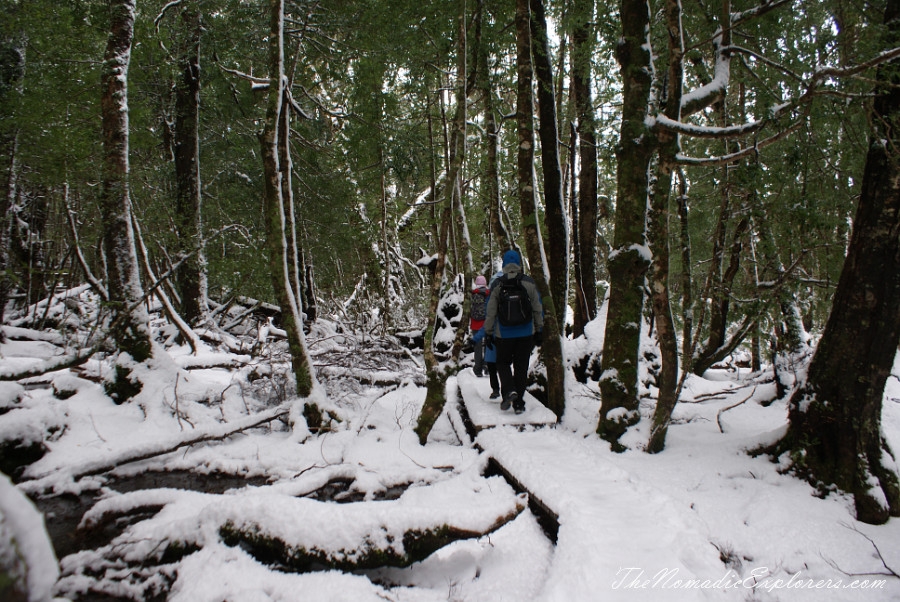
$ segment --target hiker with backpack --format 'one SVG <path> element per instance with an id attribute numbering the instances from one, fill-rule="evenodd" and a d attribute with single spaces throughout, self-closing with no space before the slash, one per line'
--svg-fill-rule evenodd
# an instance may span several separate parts
<path id="1" fill-rule="evenodd" d="M 525 410 L 524 396 L 531 353 L 535 345 L 540 345 L 542 341 L 543 313 L 541 299 L 534 280 L 522 272 L 522 260 L 518 251 L 510 250 L 503 254 L 503 273 L 492 285 L 484 326 L 486 346 L 495 345 L 497 354 L 497 366 L 502 394 L 501 411 L 512 407 L 517 414 Z"/>
<path id="2" fill-rule="evenodd" d="M 470 315 L 470 328 L 472 333 L 476 333 L 482 330 L 486 318 L 487 304 L 490 291 L 487 287 L 487 282 L 484 276 L 478 275 L 475 281 L 475 286 L 471 292 Z M 483 338 L 474 337 L 474 365 L 473 370 L 476 376 L 480 377 L 483 376 L 484 357 L 484 349 Z"/>

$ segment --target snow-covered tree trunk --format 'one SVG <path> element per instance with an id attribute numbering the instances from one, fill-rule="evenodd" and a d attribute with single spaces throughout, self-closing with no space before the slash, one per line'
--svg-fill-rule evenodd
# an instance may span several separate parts
<path id="1" fill-rule="evenodd" d="M 12 224 L 14 219 L 13 210 L 17 188 L 18 170 L 17 158 L 18 142 L 18 134 L 13 132 L 8 139 L 3 141 L 9 150 L 9 160 L 7 168 L 7 182 L 3 196 L 3 203 L 0 207 L 0 322 L 2 322 L 12 286 L 10 275 L 11 264 L 10 249 Z M 5 336 L 0 332 L 0 343 Z"/>
<path id="2" fill-rule="evenodd" d="M 12 213 L 18 188 L 19 167 L 18 160 L 19 135 L 17 126 L 5 122 L 0 128 L 0 156 L 9 157 L 4 167 L 6 171 L 6 183 L 0 206 L 0 322 L 2 322 L 12 286 L 10 275 L 11 263 L 10 251 L 11 233 L 14 218 Z M 20 37 L 12 39 L 0 41 L 0 70 L 3 74 L 3 78 L 0 82 L 0 104 L 5 105 L 12 102 L 12 95 L 19 92 L 25 69 L 24 37 Z M 0 342 L 4 335 L 0 333 Z"/>
<path id="3" fill-rule="evenodd" d="M 205 254 L 202 248 L 202 205 L 200 165 L 199 118 L 200 96 L 200 47 L 202 27 L 199 0 L 191 0 L 182 4 L 181 19 L 187 36 L 178 57 L 180 77 L 175 86 L 175 120 L 174 147 L 176 182 L 176 224 L 181 254 L 190 255 L 177 274 L 177 283 L 182 305 L 182 316 L 189 324 L 196 323 L 207 313 L 207 283 Z"/>
<path id="4" fill-rule="evenodd" d="M 458 254 L 463 264 L 456 269 L 462 269 L 465 276 L 465 283 L 471 283 L 474 279 L 474 264 L 471 252 L 471 241 L 463 199 L 465 184 L 464 170 L 467 157 L 467 74 L 468 70 L 467 10 L 466 0 L 460 0 L 457 18 L 457 71 L 456 94 L 456 112 L 452 125 L 450 156 L 450 182 L 452 192 L 451 196 L 456 225 L 455 229 Z M 465 294 L 462 315 L 452 349 L 452 356 L 455 363 L 459 360 L 464 337 L 469 333 L 470 296 Z"/>
<path id="5" fill-rule="evenodd" d="M 103 182 L 100 203 L 110 302 L 114 314 L 113 335 L 119 349 L 139 363 L 151 358 L 152 347 L 147 314 L 141 302 L 143 296 L 132 223 L 132 211 L 129 182 L 129 131 L 127 83 L 133 36 L 135 12 L 135 0 L 111 0 L 109 4 L 110 28 L 101 74 L 102 94 L 101 100 L 103 147 Z M 130 371 L 120 363 L 114 394 L 120 402 L 137 392 L 138 383 L 130 383 Z"/>
<path id="6" fill-rule="evenodd" d="M 462 180 L 461 173 L 465 154 L 466 78 L 466 0 L 458 0 L 458 38 L 457 42 L 458 56 L 457 106 L 449 152 L 449 168 L 443 198 L 444 207 L 442 215 L 438 244 L 436 268 L 432 276 L 429 309 L 430 324 L 425 334 L 426 397 L 415 430 L 421 444 L 425 444 L 434 425 L 443 410 L 446 400 L 444 390 L 448 372 L 442 370 L 435 356 L 433 345 L 448 250 L 451 237 L 450 233 L 453 216 L 460 217 L 461 203 Z M 458 358 L 462 332 L 467 329 L 468 304 L 467 300 L 453 349 L 454 358 Z"/>
<path id="7" fill-rule="evenodd" d="M 640 334 L 643 315 L 645 277 L 649 262 L 645 228 L 649 189 L 648 169 L 656 144 L 647 126 L 647 120 L 653 73 L 649 36 L 650 26 L 650 8 L 647 0 L 621 0 L 620 7 L 623 34 L 617 49 L 617 58 L 621 69 L 623 85 L 622 125 L 617 153 L 617 201 L 613 249 L 609 258 L 610 292 L 602 360 L 600 386 L 602 401 L 598 433 L 618 450 L 621 446 L 618 441 L 628 427 L 639 420 L 637 388 Z"/>
<path id="8" fill-rule="evenodd" d="M 424 445 L 437 419 L 443 410 L 445 401 L 444 389 L 447 377 L 446 373 L 441 370 L 434 352 L 434 341 L 441 290 L 444 276 L 452 210 L 450 203 L 445 200 L 442 215 L 438 244 L 436 265 L 430 284 L 430 298 L 427 316 L 429 316 L 430 321 L 424 335 L 424 361 L 426 373 L 426 397 L 415 428 L 420 443 Z"/>
<path id="9" fill-rule="evenodd" d="M 314 389 L 315 380 L 302 329 L 302 320 L 290 277 L 290 253 L 286 231 L 287 222 L 283 194 L 283 173 L 280 160 L 283 150 L 288 143 L 286 135 L 290 128 L 283 128 L 284 113 L 290 110 L 285 102 L 284 49 L 283 45 L 284 29 L 284 0 L 270 0 L 269 65 L 270 78 L 266 118 L 260 140 L 264 171 L 264 218 L 266 226 L 266 245 L 274 292 L 282 311 L 282 325 L 287 334 L 296 386 L 296 393 L 302 397 L 308 397 Z M 308 405 L 309 417 L 318 413 L 313 405 Z"/>
<path id="10" fill-rule="evenodd" d="M 890 375 L 900 341 L 900 197 L 900 61 L 883 64 L 877 75 L 878 87 L 870 121 L 872 129 L 860 196 L 847 255 L 826 327 L 814 355 L 805 381 L 792 394 L 789 409 L 789 428 L 777 451 L 790 453 L 795 469 L 815 483 L 834 484 L 854 496 L 857 518 L 861 521 L 880 525 L 891 516 L 900 516 L 900 487 L 895 460 L 880 427 L 885 382 Z M 900 0 L 888 0 L 885 13 L 886 33 L 883 48 L 895 47 L 900 39 Z"/>

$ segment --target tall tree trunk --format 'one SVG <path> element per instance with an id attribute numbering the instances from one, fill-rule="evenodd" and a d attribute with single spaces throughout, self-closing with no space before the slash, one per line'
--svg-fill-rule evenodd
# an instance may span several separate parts
<path id="1" fill-rule="evenodd" d="M 650 242 L 653 255 L 650 290 L 660 352 L 661 368 L 657 381 L 658 395 L 647 451 L 656 454 L 664 448 L 667 430 L 677 399 L 678 369 L 678 356 L 677 337 L 671 307 L 669 291 L 669 209 L 673 175 L 677 165 L 676 157 L 679 150 L 679 139 L 676 133 L 661 129 L 657 132 L 659 151 L 656 181 L 652 199 L 649 223 Z M 683 73 L 683 38 L 680 0 L 667 0 L 665 9 L 668 35 L 668 74 L 663 85 L 667 86 L 665 116 L 680 122 Z"/>
<path id="2" fill-rule="evenodd" d="M 544 187 L 544 203 L 546 210 L 546 230 L 547 266 L 549 270 L 550 297 L 545 300 L 545 313 L 551 314 L 556 318 L 557 326 L 564 323 L 568 299 L 569 261 L 569 247 L 568 220 L 562 187 L 562 173 L 560 164 L 559 139 L 554 82 L 546 20 L 543 0 L 530 0 L 531 16 L 532 52 L 535 74 L 537 78 L 537 95 L 539 114 L 539 137 L 541 145 L 541 159 Z"/>
<path id="3" fill-rule="evenodd" d="M 530 1 L 526 0 L 517 0 L 515 13 L 517 58 L 517 114 L 518 150 L 517 162 L 518 180 L 518 193 L 526 250 L 528 255 L 532 276 L 543 299 L 545 306 L 543 357 L 547 372 L 548 390 L 548 407 L 558 416 L 562 416 L 565 408 L 564 366 L 562 360 L 562 332 L 554 311 L 543 247 L 537 218 L 534 173 L 534 121 L 532 88 L 533 76 Z M 551 126 L 555 129 L 555 116 Z M 552 144 L 557 144 L 554 136 Z"/>
<path id="4" fill-rule="evenodd" d="M 200 166 L 199 119 L 200 95 L 200 46 L 202 26 L 198 0 L 183 3 L 181 17 L 188 36 L 178 59 L 180 78 L 175 85 L 175 118 L 174 149 L 176 180 L 176 225 L 181 254 L 193 254 L 181 267 L 176 278 L 182 305 L 182 317 L 190 324 L 197 323 L 207 313 L 207 282 L 205 253 L 202 248 L 202 206 Z"/>
<path id="5" fill-rule="evenodd" d="M 108 283 L 111 307 L 114 313 L 113 336 L 119 349 L 128 354 L 137 362 L 143 362 L 152 356 L 152 345 L 147 314 L 141 301 L 143 296 L 132 223 L 132 211 L 129 183 L 129 135 L 127 83 L 133 36 L 135 12 L 135 0 L 111 0 L 109 4 L 110 27 L 101 75 L 102 95 L 101 99 L 103 147 L 103 182 L 100 202 L 104 249 L 106 254 Z M 131 371 L 120 363 L 111 393 L 120 403 L 140 391 L 140 384 L 131 380 Z"/>
<path id="6" fill-rule="evenodd" d="M 622 73 L 623 100 L 620 142 L 617 148 L 617 202 L 613 251 L 609 258 L 610 291 L 602 359 L 603 372 L 600 381 L 602 403 L 598 434 L 611 443 L 613 449 L 622 450 L 623 446 L 618 441 L 628 427 L 639 421 L 638 378 L 639 345 L 643 313 L 645 278 L 649 262 L 645 233 L 649 185 L 648 169 L 655 145 L 646 123 L 652 83 L 652 65 L 647 33 L 650 29 L 650 8 L 647 0 L 620 0 L 620 11 L 623 33 L 617 49 L 617 58 Z"/>
<path id="7" fill-rule="evenodd" d="M 7 171 L 7 181 L 3 197 L 3 203 L 0 207 L 0 324 L 3 319 L 12 288 L 12 281 L 10 277 L 11 261 L 10 247 L 12 239 L 12 229 L 14 221 L 13 209 L 18 187 L 18 175 L 19 169 L 17 157 L 18 153 L 18 132 L 12 132 L 7 139 L 3 141 L 7 147 L 9 155 Z M 0 342 L 4 342 L 5 334 L 0 330 Z"/>
<path id="8" fill-rule="evenodd" d="M 836 291 L 832 310 L 804 381 L 792 395 L 789 408 L 789 427 L 778 452 L 789 451 L 796 469 L 816 483 L 834 484 L 854 496 L 857 520 L 880 525 L 891 516 L 900 516 L 900 490 L 895 459 L 880 428 L 885 381 L 889 377 L 900 341 L 900 199 L 900 62 L 894 61 L 879 68 L 877 76 L 878 85 L 870 122 L 873 128 L 862 181 L 861 194 L 845 262 Z M 882 48 L 895 47 L 900 39 L 900 0 L 888 0 L 885 15 L 887 31 Z"/>
<path id="9" fill-rule="evenodd" d="M 574 277 L 575 299 L 573 337 L 583 336 L 585 325 L 597 316 L 596 274 L 597 268 L 596 258 L 598 207 L 598 170 L 595 121 L 591 91 L 593 42 L 593 32 L 594 2 L 587 0 L 575 0 L 573 15 L 574 26 L 572 55 L 573 61 L 571 80 L 573 97 L 577 115 L 578 153 L 580 168 L 578 179 L 577 219 L 574 223 L 577 239 Z M 570 177 L 575 178 L 574 170 Z"/>
<path id="10" fill-rule="evenodd" d="M 288 245 L 284 179 L 281 157 L 289 154 L 289 128 L 285 125 L 289 108 L 286 104 L 283 37 L 284 33 L 284 0 L 270 0 L 269 73 L 269 86 L 266 118 L 260 140 L 264 172 L 264 216 L 266 227 L 266 247 L 275 296 L 281 309 L 283 327 L 287 334 L 296 386 L 296 393 L 301 397 L 309 397 L 316 384 L 302 329 L 302 319 L 291 281 L 291 251 Z M 314 405 L 308 404 L 304 412 L 311 421 L 310 427 L 317 427 L 318 413 Z"/>
<path id="11" fill-rule="evenodd" d="M 467 0 L 459 0 L 459 11 L 457 17 L 457 79 L 455 89 L 456 112 L 452 125 L 451 148 L 450 158 L 452 179 L 451 201 L 455 219 L 454 240 L 458 258 L 457 271 L 464 273 L 464 282 L 471 283 L 474 278 L 474 264 L 471 252 L 470 236 L 466 216 L 463 196 L 465 185 L 464 169 L 467 155 L 467 114 L 468 79 Z M 463 311 L 452 349 L 453 362 L 458 362 L 464 339 L 469 330 L 470 297 L 464 295 Z"/>
<path id="12" fill-rule="evenodd" d="M 458 0 L 457 26 L 457 79 L 456 98 L 457 106 L 450 139 L 448 176 L 445 184 L 444 197 L 445 206 L 443 211 L 436 269 L 432 277 L 429 316 L 437 316 L 446 263 L 447 251 L 450 244 L 453 216 L 462 217 L 461 226 L 466 227 L 461 199 L 462 187 L 462 168 L 466 152 L 466 104 L 467 100 L 466 65 L 466 28 L 467 0 Z M 433 426 L 442 411 L 446 400 L 444 392 L 447 373 L 441 370 L 433 351 L 433 341 L 436 319 L 433 318 L 425 335 L 426 397 L 415 430 L 421 444 L 425 444 Z M 467 329 L 468 304 L 467 300 L 453 350 L 454 359 L 458 358 L 462 332 Z"/>
<path id="13" fill-rule="evenodd" d="M 379 162 L 381 171 L 380 184 L 380 231 L 381 237 L 380 241 L 384 267 L 383 278 L 382 320 L 381 324 L 382 334 L 386 335 L 390 328 L 391 322 L 392 295 L 391 280 L 391 265 L 388 226 L 388 209 L 387 168 L 384 156 L 384 150 L 382 146 L 379 150 Z"/>
<path id="14" fill-rule="evenodd" d="M 494 104 L 494 94 L 491 82 L 489 63 L 489 52 L 487 43 L 481 41 L 477 48 L 476 59 L 477 83 L 482 95 L 486 152 L 486 161 L 483 187 L 485 191 L 489 213 L 489 228 L 495 239 L 499 250 L 505 250 L 511 248 L 511 237 L 503 222 L 501 209 L 499 168 L 498 157 L 500 126 L 496 118 L 496 110 Z M 493 248 L 490 256 L 494 256 Z M 479 24 L 484 23 L 482 18 Z"/>
<path id="15" fill-rule="evenodd" d="M 292 294 L 296 308 L 298 324 L 302 330 L 303 316 L 303 281 L 301 277 L 300 249 L 297 225 L 296 204 L 294 199 L 293 182 L 293 167 L 290 140 L 292 113 L 290 88 L 292 79 L 287 78 L 283 92 L 281 111 L 278 121 L 278 166 L 280 182 L 282 211 L 284 218 L 284 239 L 287 268 L 287 287 Z"/>

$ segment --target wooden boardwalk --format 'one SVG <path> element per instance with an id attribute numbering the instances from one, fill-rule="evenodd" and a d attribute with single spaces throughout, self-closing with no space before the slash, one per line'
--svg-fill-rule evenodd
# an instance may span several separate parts
<path id="1" fill-rule="evenodd" d="M 525 397 L 526 408 L 524 413 L 517 414 L 511 409 L 504 411 L 500 409 L 500 399 L 490 399 L 491 388 L 488 376 L 477 378 L 469 368 L 458 374 L 458 381 L 460 392 L 460 402 L 467 414 L 475 435 L 483 429 L 504 425 L 511 426 L 546 426 L 556 424 L 557 420 L 555 414 L 534 397 L 526 392 Z"/>
<path id="2" fill-rule="evenodd" d="M 651 576 L 665 570 L 687 580 L 722 576 L 727 569 L 707 532 L 690 505 L 662 493 L 655 487 L 620 467 L 609 454 L 599 453 L 594 443 L 565 429 L 549 428 L 557 422 L 555 415 L 531 395 L 526 395 L 526 412 L 519 415 L 499 409 L 499 400 L 489 400 L 490 386 L 488 378 L 477 378 L 469 368 L 457 375 L 459 391 L 458 408 L 470 443 L 489 457 L 486 473 L 502 475 L 517 491 L 527 493 L 529 506 L 550 541 L 558 547 L 553 561 L 561 578 L 548 580 L 534 599 L 558 601 L 576 600 L 579 592 L 597 590 L 599 599 L 627 602 L 701 602 L 740 599 L 741 592 L 673 589 L 615 589 L 623 577 L 622 568 L 640 567 L 641 573 Z M 650 521 L 659 528 L 647 528 Z"/>

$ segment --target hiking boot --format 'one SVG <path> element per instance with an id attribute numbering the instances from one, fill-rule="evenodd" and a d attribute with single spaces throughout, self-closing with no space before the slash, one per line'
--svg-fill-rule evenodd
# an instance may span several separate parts
<path id="1" fill-rule="evenodd" d="M 504 411 L 509 409 L 518 397 L 515 391 L 501 401 L 500 409 Z"/>
<path id="2" fill-rule="evenodd" d="M 500 397 L 500 395 L 499 391 L 492 391 L 492 392 L 489 397 L 491 399 L 496 399 Z"/>
<path id="3" fill-rule="evenodd" d="M 522 414 L 525 410 L 525 404 L 524 399 L 520 399 L 516 396 L 517 397 L 513 404 L 513 407 L 515 414 Z"/>

